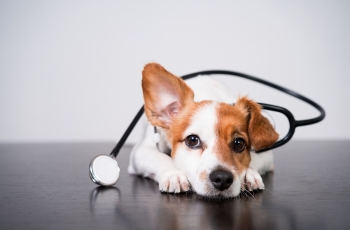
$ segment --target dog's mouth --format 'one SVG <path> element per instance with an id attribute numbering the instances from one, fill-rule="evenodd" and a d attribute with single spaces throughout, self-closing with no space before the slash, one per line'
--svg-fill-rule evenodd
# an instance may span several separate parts
<path id="1" fill-rule="evenodd" d="M 204 194 L 197 193 L 196 191 L 192 191 L 199 197 L 204 199 L 213 200 L 222 200 L 233 199 L 240 195 L 235 195 L 230 191 L 219 191 L 215 189 L 212 191 L 210 191 Z"/>
<path id="2" fill-rule="evenodd" d="M 192 192 L 196 193 L 197 195 L 206 199 L 220 199 L 218 200 L 227 199 L 231 199 L 236 197 L 239 196 L 240 192 L 241 191 L 235 191 L 233 187 L 231 187 L 227 189 L 221 191 L 209 185 L 207 185 L 205 190 L 203 191 L 196 191 L 193 187 L 191 188 Z"/>
<path id="3" fill-rule="evenodd" d="M 208 176 L 203 181 L 203 177 L 192 178 L 190 181 L 191 186 L 191 190 L 199 196 L 208 199 L 230 199 L 239 196 L 241 187 L 240 183 L 240 179 L 236 174 L 234 177 L 226 178 L 224 174 L 215 175 L 214 173 L 211 174 L 207 173 Z M 209 175 L 214 175 L 214 178 L 211 178 Z M 218 172 L 219 170 L 214 171 L 212 172 Z M 216 175 L 218 178 L 215 178 Z"/>

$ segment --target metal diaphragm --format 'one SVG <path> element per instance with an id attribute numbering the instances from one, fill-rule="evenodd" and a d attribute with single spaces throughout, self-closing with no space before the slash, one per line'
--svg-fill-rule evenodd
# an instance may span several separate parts
<path id="1" fill-rule="evenodd" d="M 107 155 L 99 155 L 92 159 L 92 160 L 89 167 L 89 174 L 92 181 L 97 184 L 103 186 L 112 186 L 117 183 L 118 180 L 120 175 L 120 169 L 116 160 L 114 157 Z"/>

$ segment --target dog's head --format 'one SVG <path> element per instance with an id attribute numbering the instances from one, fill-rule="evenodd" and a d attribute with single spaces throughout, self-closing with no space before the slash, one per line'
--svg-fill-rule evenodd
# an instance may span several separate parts
<path id="1" fill-rule="evenodd" d="M 237 196 L 240 192 L 240 188 L 244 178 L 245 171 L 249 166 L 251 145 L 256 151 L 270 146 L 278 140 L 278 135 L 265 117 L 261 115 L 261 106 L 246 97 L 241 98 L 233 105 L 212 101 L 194 102 L 194 92 L 182 79 L 173 75 L 158 64 L 152 63 L 145 66 L 143 73 L 142 85 L 145 104 L 145 114 L 152 125 L 162 128 L 165 132 L 172 149 L 171 155 L 177 167 L 186 174 L 194 191 L 199 194 L 210 197 L 220 196 L 229 197 Z"/>

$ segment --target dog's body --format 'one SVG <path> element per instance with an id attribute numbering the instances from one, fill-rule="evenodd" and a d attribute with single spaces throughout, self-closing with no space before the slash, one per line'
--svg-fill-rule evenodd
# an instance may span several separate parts
<path id="1" fill-rule="evenodd" d="M 258 154 L 251 151 L 251 145 L 257 150 L 269 147 L 278 139 L 278 135 L 266 118 L 261 115 L 259 105 L 245 97 L 238 99 L 234 107 L 232 103 L 236 101 L 229 90 L 210 77 L 198 77 L 185 82 L 168 72 L 160 65 L 152 63 L 145 66 L 142 83 L 145 105 L 145 112 L 150 124 L 146 129 L 143 139 L 133 150 L 130 158 L 129 173 L 151 178 L 158 182 L 160 191 L 177 193 L 192 190 L 200 195 L 208 197 L 233 197 L 239 195 L 241 190 L 246 190 L 264 189 L 264 184 L 260 175 L 273 169 L 273 156 L 271 151 Z M 155 125 L 161 137 L 157 147 L 153 139 L 154 135 L 154 129 Z M 169 155 L 163 153 L 169 151 Z"/>

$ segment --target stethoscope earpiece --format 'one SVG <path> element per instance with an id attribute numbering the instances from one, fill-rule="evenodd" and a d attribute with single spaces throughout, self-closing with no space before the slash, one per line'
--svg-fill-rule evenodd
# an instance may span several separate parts
<path id="1" fill-rule="evenodd" d="M 116 160 L 113 156 L 105 155 L 99 155 L 92 159 L 92 160 L 89 167 L 89 174 L 92 181 L 97 184 L 103 186 L 112 186 L 117 183 L 120 173 L 120 169 Z"/>

